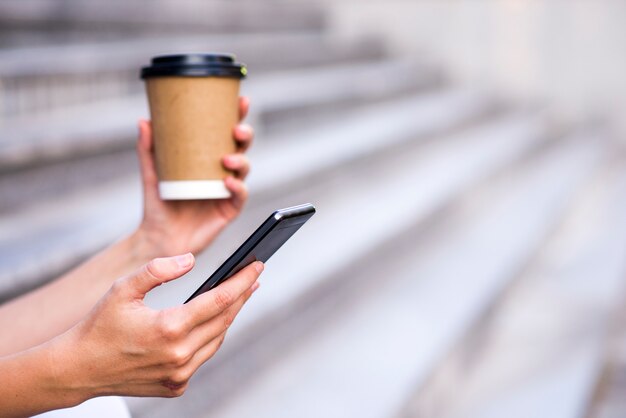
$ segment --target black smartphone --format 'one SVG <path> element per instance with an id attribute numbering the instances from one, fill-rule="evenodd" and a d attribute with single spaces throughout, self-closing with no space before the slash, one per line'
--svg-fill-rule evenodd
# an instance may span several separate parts
<path id="1" fill-rule="evenodd" d="M 185 301 L 186 303 L 203 293 L 212 289 L 254 261 L 266 262 L 299 228 L 313 216 L 316 210 L 312 204 L 305 204 L 278 210 L 268 217 L 246 241 Z"/>

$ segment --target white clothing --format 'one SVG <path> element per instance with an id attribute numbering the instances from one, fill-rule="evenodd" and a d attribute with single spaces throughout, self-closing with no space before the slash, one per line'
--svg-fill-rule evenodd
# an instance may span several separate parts
<path id="1" fill-rule="evenodd" d="M 128 418 L 132 418 L 127 406 L 121 397 L 110 396 L 108 397 L 99 397 L 88 400 L 77 406 L 48 412 L 35 416 L 41 418 Z"/>

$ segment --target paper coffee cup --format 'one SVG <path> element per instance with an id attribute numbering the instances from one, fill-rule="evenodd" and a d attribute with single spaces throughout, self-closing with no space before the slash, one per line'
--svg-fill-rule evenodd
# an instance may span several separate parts
<path id="1" fill-rule="evenodd" d="M 239 118 L 239 82 L 246 74 L 246 66 L 236 63 L 233 54 L 186 54 L 153 57 L 150 66 L 142 68 L 141 78 L 145 80 L 151 116 L 160 197 L 168 200 L 191 199 L 217 199 L 231 197 L 223 181 L 231 173 L 222 166 L 222 156 L 235 152 L 236 145 L 232 135 Z"/>

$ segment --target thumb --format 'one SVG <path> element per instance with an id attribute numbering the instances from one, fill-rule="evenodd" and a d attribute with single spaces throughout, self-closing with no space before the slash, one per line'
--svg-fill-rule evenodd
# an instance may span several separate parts
<path id="1" fill-rule="evenodd" d="M 146 294 L 154 288 L 162 284 L 180 277 L 192 269 L 195 261 L 193 254 L 189 253 L 172 257 L 156 258 L 143 266 L 138 272 L 127 279 L 127 287 L 132 297 L 138 299 L 143 299 Z"/>

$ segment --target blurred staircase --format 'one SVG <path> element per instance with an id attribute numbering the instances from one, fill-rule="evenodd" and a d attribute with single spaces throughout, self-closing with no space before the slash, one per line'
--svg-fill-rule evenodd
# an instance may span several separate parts
<path id="1" fill-rule="evenodd" d="M 589 408 L 603 365 L 609 323 L 625 279 L 626 255 L 626 154 L 600 125 L 561 126 L 540 106 L 513 106 L 486 94 L 454 86 L 430 61 L 394 57 L 376 37 L 343 44 L 328 33 L 323 6 L 298 2 L 206 1 L 37 1 L 0 3 L 0 278 L 0 301 L 48 281 L 134 228 L 140 217 L 141 196 L 134 150 L 137 118 L 148 116 L 138 69 L 154 54 L 195 50 L 234 51 L 250 68 L 242 91 L 253 99 L 250 120 L 257 132 L 250 183 L 251 199 L 243 215 L 201 256 L 189 277 L 161 287 L 149 294 L 148 303 L 156 308 L 180 303 L 275 208 L 311 201 L 319 214 L 268 263 L 261 288 L 243 311 L 218 355 L 198 372 L 185 396 L 176 400 L 128 399 L 135 417 L 284 417 L 583 416 Z"/>

